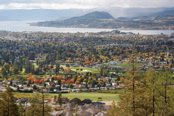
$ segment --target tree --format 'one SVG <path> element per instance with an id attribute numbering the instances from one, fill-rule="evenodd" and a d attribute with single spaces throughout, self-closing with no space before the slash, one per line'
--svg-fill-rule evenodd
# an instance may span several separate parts
<path id="1" fill-rule="evenodd" d="M 31 106 L 27 107 L 26 112 L 26 116 L 43 116 L 43 106 L 42 95 L 41 97 L 38 93 L 38 95 L 30 99 Z M 44 116 L 50 116 L 51 109 L 46 103 L 44 106 Z"/>
<path id="2" fill-rule="evenodd" d="M 124 90 L 124 91 L 120 96 L 120 102 L 118 103 L 118 107 L 116 108 L 118 115 L 119 116 L 123 115 L 124 116 L 132 116 L 136 114 L 134 114 L 135 112 L 133 106 L 136 104 L 135 101 L 137 97 L 137 84 L 134 87 L 136 87 L 136 92 L 135 90 L 133 91 L 133 85 L 132 87 L 133 83 L 132 83 L 133 78 L 136 79 L 136 76 L 134 75 L 131 74 L 133 73 L 128 73 L 128 76 L 126 77 L 121 78 L 121 82 L 125 85 Z M 137 83 L 138 83 L 138 81 L 133 80 Z M 134 103 L 133 101 L 134 99 Z"/>
<path id="3" fill-rule="evenodd" d="M 168 70 L 164 70 L 158 74 L 161 77 L 158 83 L 162 86 L 159 90 L 157 87 L 158 93 L 158 101 L 159 101 L 157 105 L 159 106 L 157 107 L 159 107 L 157 111 L 159 114 L 169 116 L 174 115 L 174 110 L 173 112 L 174 106 L 174 95 L 173 91 L 174 91 L 173 85 L 172 87 L 174 81 L 173 81 L 174 79 L 172 75 L 172 74 L 173 73 Z"/>
<path id="4" fill-rule="evenodd" d="M 56 75 L 59 74 L 60 70 L 60 66 L 61 65 L 57 64 L 55 69 L 55 73 Z"/>
<path id="5" fill-rule="evenodd" d="M 7 87 L 6 91 L 1 94 L 0 99 L 0 116 L 19 116 L 18 110 L 18 106 L 16 104 L 16 100 L 12 93 L 11 89 L 8 87 Z"/>
<path id="6" fill-rule="evenodd" d="M 61 107 L 62 105 L 62 94 L 60 90 L 58 97 L 58 103 Z"/>
<path id="7" fill-rule="evenodd" d="M 111 107 L 108 111 L 108 116 L 118 116 L 118 113 L 117 113 L 115 101 L 113 101 Z"/>
<path id="8" fill-rule="evenodd" d="M 4 64 L 3 68 L 2 66 L 2 71 L 1 71 L 3 79 L 4 78 L 6 78 L 11 75 L 10 66 L 10 65 L 6 63 L 7 64 Z"/>
<path id="9" fill-rule="evenodd" d="M 122 116 L 120 115 L 127 116 L 131 116 L 129 115 L 136 116 L 170 116 L 174 115 L 174 111 L 172 110 L 174 107 L 174 92 L 173 94 L 174 89 L 172 86 L 171 82 L 173 82 L 173 79 L 170 72 L 156 71 L 152 69 L 151 69 L 144 73 L 140 73 L 136 72 L 134 77 L 135 79 L 135 88 L 136 88 L 133 93 L 132 88 L 132 79 L 129 77 L 122 79 L 122 83 L 123 82 L 125 86 L 124 91 L 120 96 L 120 100 L 121 99 L 116 108 L 118 116 Z M 132 94 L 134 94 L 134 98 L 135 112 L 134 111 L 132 108 L 133 104 L 132 100 L 133 96 Z M 132 74 L 128 74 L 129 76 Z"/>

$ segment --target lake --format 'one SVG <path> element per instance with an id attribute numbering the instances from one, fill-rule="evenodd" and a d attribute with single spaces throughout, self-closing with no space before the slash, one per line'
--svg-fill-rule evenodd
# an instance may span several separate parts
<path id="1" fill-rule="evenodd" d="M 106 32 L 111 31 L 115 29 L 105 29 L 89 28 L 63 28 L 47 27 L 43 27 L 31 26 L 27 23 L 31 23 L 32 22 L 16 21 L 0 21 L 0 31 L 7 31 L 22 32 L 26 31 L 27 32 L 40 32 L 38 31 L 43 32 L 58 32 L 67 33 L 67 32 L 71 33 L 82 32 L 82 33 L 89 32 L 95 32 L 93 33 L 105 31 L 108 31 Z M 161 33 L 169 35 L 174 32 L 174 30 L 119 30 L 123 32 L 128 32 L 143 34 L 148 35 L 161 34 Z"/>
<path id="2" fill-rule="evenodd" d="M 25 22 L 11 21 L 5 22 L 7 21 L 3 21 L 1 22 L 0 23 L 0 28 L 1 32 L 3 30 L 7 31 L 22 32 L 24 31 L 29 32 L 40 32 L 38 31 L 43 32 L 60 32 L 67 33 L 67 32 L 71 33 L 82 32 L 82 33 L 87 32 L 92 32 L 96 33 L 95 32 L 107 31 L 111 31 L 114 29 L 105 29 L 89 28 L 64 28 L 48 27 L 41 27 L 35 26 L 31 26 L 27 23 L 32 23 L 30 22 Z"/>

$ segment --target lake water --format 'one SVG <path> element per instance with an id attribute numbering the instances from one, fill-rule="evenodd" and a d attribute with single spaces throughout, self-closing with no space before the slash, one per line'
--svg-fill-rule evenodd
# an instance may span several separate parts
<path id="1" fill-rule="evenodd" d="M 87 32 L 96 32 L 107 31 L 111 31 L 114 29 L 104 29 L 88 28 L 63 28 L 47 27 L 41 27 L 35 26 L 31 26 L 27 23 L 32 23 L 30 22 L 19 22 L 13 21 L 7 22 L 3 21 L 5 22 L 0 22 L 0 28 L 1 32 L 3 30 L 7 31 L 22 32 L 24 31 L 29 32 L 40 32 L 38 31 L 45 32 L 61 32 L 65 33 L 67 32 L 71 33 L 82 32 L 82 33 Z"/>
<path id="2" fill-rule="evenodd" d="M 87 32 L 92 32 L 96 33 L 94 32 L 110 31 L 115 30 L 113 29 L 105 29 L 89 28 L 63 28 L 47 27 L 43 27 L 31 26 L 27 23 L 31 23 L 31 22 L 15 21 L 0 21 L 0 31 L 7 31 L 22 32 L 26 31 L 27 32 L 40 32 L 38 31 L 43 32 L 61 32 L 65 33 L 67 32 L 71 33 L 82 32 L 82 33 Z M 161 33 L 169 35 L 174 32 L 174 30 L 121 30 L 119 31 L 126 32 L 130 32 L 138 34 L 137 33 L 148 35 L 161 34 Z"/>

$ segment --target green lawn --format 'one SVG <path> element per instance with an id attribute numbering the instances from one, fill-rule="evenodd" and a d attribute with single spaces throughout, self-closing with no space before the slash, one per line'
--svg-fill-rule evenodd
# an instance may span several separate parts
<path id="1" fill-rule="evenodd" d="M 63 94 L 64 97 L 69 97 L 67 98 L 71 99 L 76 97 L 79 98 L 83 100 L 84 99 L 90 99 L 94 101 L 97 101 L 99 97 L 101 97 L 103 101 L 114 101 L 112 100 L 118 101 L 119 99 L 119 95 L 117 94 L 103 93 L 70 93 L 68 94 Z"/>
<path id="2" fill-rule="evenodd" d="M 81 73 L 89 72 L 95 74 L 101 73 L 100 72 L 100 70 L 96 68 L 92 68 L 80 67 L 71 67 L 71 71 L 72 70 L 76 72 Z"/>
<path id="3" fill-rule="evenodd" d="M 70 99 L 77 98 L 82 99 L 80 100 L 86 99 L 90 99 L 94 101 L 98 101 L 98 98 L 101 97 L 102 99 L 102 101 L 111 101 L 116 100 L 114 101 L 119 101 L 119 94 L 103 93 L 65 93 L 67 94 L 62 94 L 62 97 L 66 97 Z M 14 93 L 15 97 L 20 98 L 31 98 L 36 96 L 38 94 L 36 93 Z M 46 98 L 52 98 L 56 95 L 59 95 L 57 94 L 45 94 Z"/>

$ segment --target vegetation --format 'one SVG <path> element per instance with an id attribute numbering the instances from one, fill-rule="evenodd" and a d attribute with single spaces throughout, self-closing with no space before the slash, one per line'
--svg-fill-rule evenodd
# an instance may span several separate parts
<path id="1" fill-rule="evenodd" d="M 66 97 L 70 99 L 77 98 L 82 99 L 80 100 L 89 99 L 89 98 L 94 101 L 98 101 L 98 98 L 101 97 L 102 99 L 102 101 L 111 101 L 113 100 L 117 102 L 118 100 L 119 102 L 120 97 L 119 99 L 119 94 L 105 93 L 65 93 L 67 94 L 62 94 L 62 97 Z M 14 95 L 18 98 L 32 98 L 36 96 L 38 94 L 30 93 L 14 93 Z M 58 96 L 58 94 L 46 94 L 45 97 L 47 99 L 55 97 L 53 96 Z"/>
<path id="2" fill-rule="evenodd" d="M 31 103 L 31 106 L 24 106 L 27 104 L 21 104 L 21 102 L 18 106 L 16 103 L 16 99 L 13 94 L 11 89 L 9 88 L 7 88 L 7 90 L 5 92 L 1 93 L 0 98 L 0 116 L 24 116 L 24 115 L 28 116 L 32 116 L 34 115 L 39 116 L 43 116 L 43 110 L 44 112 L 44 116 L 50 116 L 51 109 L 52 108 L 47 105 L 48 104 L 43 103 L 43 99 L 44 100 L 42 97 L 44 96 L 38 95 L 40 94 L 34 95 L 33 93 L 32 98 L 31 97 L 29 103 Z M 44 110 L 43 108 L 44 105 Z"/>
<path id="3" fill-rule="evenodd" d="M 15 91 L 13 94 L 9 88 L 0 94 L 0 115 L 5 116 L 11 115 L 18 116 L 27 113 L 27 116 L 33 115 L 50 115 L 52 108 L 47 105 L 44 100 L 58 96 L 59 105 L 55 102 L 58 110 L 64 108 L 61 105 L 61 98 L 67 98 L 71 99 L 69 103 L 77 102 L 78 103 L 73 105 L 79 105 L 82 100 L 86 99 L 85 102 L 98 101 L 114 101 L 111 107 L 108 111 L 108 115 L 123 116 L 162 116 L 170 116 L 174 115 L 173 109 L 174 107 L 174 98 L 173 87 L 174 81 L 173 74 L 174 62 L 173 47 L 174 43 L 169 36 L 163 35 L 146 36 L 140 35 L 103 32 L 94 34 L 92 33 L 88 33 L 89 35 L 78 33 L 74 34 L 48 33 L 37 32 L 37 33 L 0 32 L 0 60 L 0 89 L 9 86 Z M 17 99 L 20 100 L 19 98 L 26 98 L 31 105 L 26 107 L 23 103 L 17 103 Z M 96 109 L 100 109 L 104 107 L 101 103 L 96 102 L 91 107 L 99 106 Z M 71 108 L 67 105 L 66 110 L 72 112 L 79 107 Z M 61 94 L 58 95 L 59 92 L 70 92 L 71 93 Z M 27 92 L 33 92 L 33 91 L 41 94 L 31 93 L 24 93 Z M 49 93 L 58 93 L 56 94 L 47 94 Z M 81 112 L 83 113 L 83 108 L 81 108 Z M 48 93 L 40 93 L 44 91 Z M 17 38 L 12 40 L 11 38 Z"/>
<path id="4" fill-rule="evenodd" d="M 120 101 L 115 109 L 116 116 L 126 116 L 130 115 L 135 116 L 139 116 L 143 115 L 150 116 L 150 115 L 155 116 L 163 115 L 164 116 L 170 116 L 174 115 L 173 108 L 174 98 L 173 89 L 173 83 L 171 83 L 173 79 L 171 73 L 171 72 L 166 71 L 162 71 L 158 72 L 154 70 L 150 70 L 143 74 L 137 73 L 135 73 L 135 75 L 130 74 L 130 76 L 121 80 L 125 83 L 125 92 L 120 95 Z M 133 82 L 133 78 L 135 79 L 134 81 L 135 85 L 133 86 Z M 112 109 L 109 113 L 114 111 Z M 134 91 L 133 88 L 134 87 Z"/>
<path id="5" fill-rule="evenodd" d="M 34 116 L 32 115 L 37 116 L 44 116 L 42 115 L 47 116 L 52 116 L 50 115 L 51 109 L 51 107 L 46 104 L 47 103 L 43 103 L 42 96 L 41 96 L 37 94 L 38 95 L 33 95 L 32 99 L 30 99 L 31 106 L 27 108 L 26 109 L 26 116 Z M 44 104 L 44 106 L 42 105 Z"/>
<path id="6" fill-rule="evenodd" d="M 10 88 L 6 88 L 8 89 L 3 93 L 1 93 L 0 98 L 0 116 L 19 116 L 18 107 L 16 104 L 16 101 L 14 97 Z"/>

